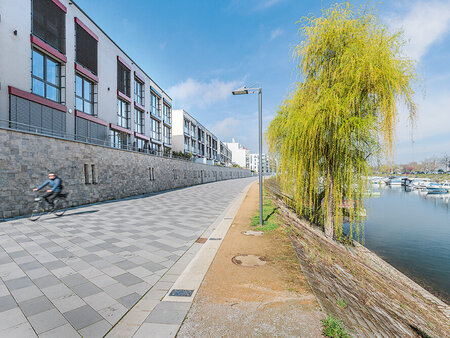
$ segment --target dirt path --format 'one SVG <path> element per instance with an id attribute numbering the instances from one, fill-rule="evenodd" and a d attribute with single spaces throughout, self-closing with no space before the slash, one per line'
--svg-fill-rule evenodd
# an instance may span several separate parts
<path id="1" fill-rule="evenodd" d="M 198 293 L 191 309 L 177 337 L 201 337 L 224 336 L 233 337 L 264 336 L 269 337 L 282 336 L 321 337 L 320 319 L 324 316 L 302 273 L 295 254 L 288 238 L 281 227 L 260 237 L 246 236 L 241 233 L 250 229 L 250 219 L 258 209 L 258 186 L 256 182 L 250 189 L 212 264 Z M 233 263 L 231 258 L 240 254 L 252 254 L 261 256 L 267 261 L 265 265 L 257 267 L 242 267 Z"/>

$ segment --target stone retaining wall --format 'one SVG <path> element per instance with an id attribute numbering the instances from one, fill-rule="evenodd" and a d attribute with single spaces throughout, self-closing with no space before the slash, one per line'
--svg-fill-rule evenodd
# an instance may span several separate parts
<path id="1" fill-rule="evenodd" d="M 9 130 L 0 129 L 0 218 L 6 218 L 28 214 L 34 194 L 31 190 L 45 180 L 49 171 L 55 171 L 63 179 L 64 191 L 69 192 L 68 201 L 73 206 L 126 197 L 222 180 L 251 176 L 250 170 L 207 165 L 186 161 L 161 157 L 49 137 Z"/>

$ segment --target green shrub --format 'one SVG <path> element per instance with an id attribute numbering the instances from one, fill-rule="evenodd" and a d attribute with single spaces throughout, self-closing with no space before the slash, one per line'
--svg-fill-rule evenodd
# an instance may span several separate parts
<path id="1" fill-rule="evenodd" d="M 323 332 L 322 330 L 323 335 L 327 337 L 338 338 L 350 338 L 351 336 L 347 331 L 344 326 L 344 325 L 341 320 L 333 318 L 331 314 L 325 319 L 321 320 L 322 324 Z"/>

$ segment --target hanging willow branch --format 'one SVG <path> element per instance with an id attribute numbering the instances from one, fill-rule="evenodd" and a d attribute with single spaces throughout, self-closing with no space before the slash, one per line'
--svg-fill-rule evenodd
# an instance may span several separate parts
<path id="1" fill-rule="evenodd" d="M 368 158 L 384 155 L 391 158 L 394 144 L 394 134 L 398 113 L 398 102 L 404 102 L 409 111 L 410 119 L 414 120 L 416 111 L 411 84 L 417 79 L 413 61 L 403 56 L 401 50 L 404 43 L 400 32 L 390 33 L 369 11 L 355 11 L 348 4 L 336 5 L 324 12 L 322 17 L 303 18 L 301 31 L 305 40 L 294 50 L 299 62 L 299 71 L 303 81 L 283 104 L 268 129 L 269 150 L 279 158 L 279 177 L 283 190 L 293 196 L 299 213 L 320 224 L 324 224 L 326 235 L 340 239 L 343 229 L 343 212 L 350 218 L 350 237 L 354 230 L 360 232 L 360 215 L 363 210 L 363 194 L 366 184 L 364 178 L 370 174 Z"/>

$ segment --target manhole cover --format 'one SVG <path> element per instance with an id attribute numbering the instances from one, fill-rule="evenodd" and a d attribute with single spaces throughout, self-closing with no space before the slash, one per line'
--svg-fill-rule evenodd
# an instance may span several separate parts
<path id="1" fill-rule="evenodd" d="M 247 267 L 254 267 L 261 266 L 266 264 L 266 262 L 265 258 L 259 256 L 253 255 L 238 255 L 232 258 L 232 262 L 237 265 Z"/>
<path id="2" fill-rule="evenodd" d="M 178 289 L 174 289 L 170 292 L 169 296 L 186 297 L 191 297 L 194 291 L 195 290 Z"/>
<path id="3" fill-rule="evenodd" d="M 242 232 L 242 234 L 249 236 L 261 236 L 265 233 L 263 231 L 259 231 L 250 230 Z"/>

